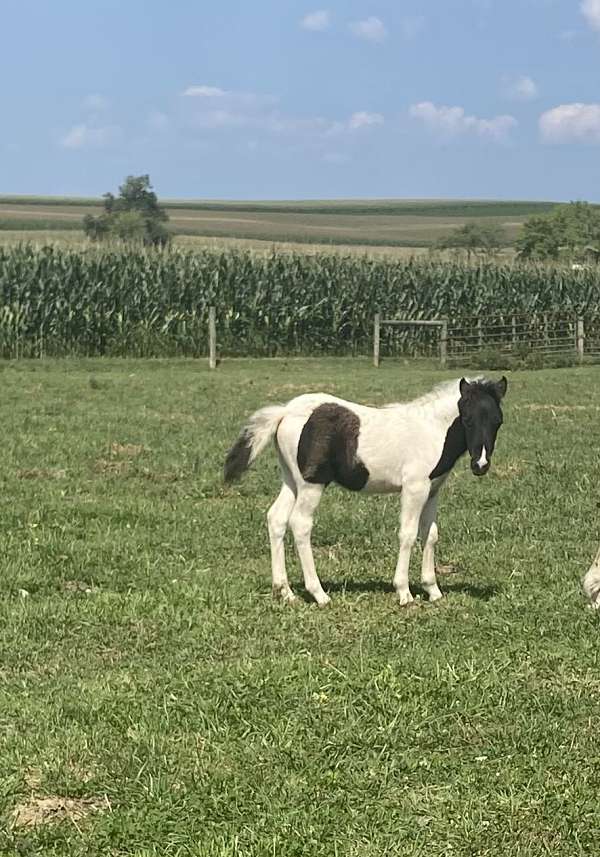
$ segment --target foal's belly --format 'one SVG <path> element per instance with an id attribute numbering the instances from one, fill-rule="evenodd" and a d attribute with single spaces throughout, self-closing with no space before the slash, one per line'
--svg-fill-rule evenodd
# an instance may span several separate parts
<path id="1" fill-rule="evenodd" d="M 400 484 L 395 483 L 385 480 L 369 479 L 365 486 L 360 492 L 364 494 L 389 494 L 401 492 L 402 488 Z"/>

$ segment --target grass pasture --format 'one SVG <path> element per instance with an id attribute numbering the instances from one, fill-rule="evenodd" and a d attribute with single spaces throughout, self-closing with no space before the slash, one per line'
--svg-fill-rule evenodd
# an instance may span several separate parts
<path id="1" fill-rule="evenodd" d="M 0 855 L 210 857 L 286 855 L 436 855 L 572 855 L 594 853 L 600 830 L 598 811 L 600 700 L 598 617 L 584 607 L 578 584 L 597 547 L 600 459 L 590 451 L 597 433 L 600 392 L 595 368 L 512 373 L 502 429 L 490 476 L 476 481 L 463 461 L 446 486 L 440 506 L 439 563 L 455 570 L 439 578 L 446 597 L 440 605 L 397 608 L 390 587 L 397 547 L 397 498 L 352 496 L 332 488 L 319 508 L 313 540 L 318 571 L 334 602 L 323 612 L 305 600 L 292 609 L 272 602 L 265 513 L 279 486 L 274 455 L 269 451 L 240 485 L 226 489 L 221 482 L 222 459 L 247 414 L 264 403 L 285 400 L 312 387 L 375 404 L 420 394 L 448 373 L 386 361 L 378 372 L 363 359 L 275 360 L 226 361 L 212 374 L 203 361 L 68 360 L 1 363 L 3 443 L 0 731 Z M 292 586 L 301 594 L 298 565 L 288 550 Z M 410 579 L 419 593 L 417 550 Z"/>
<path id="2" fill-rule="evenodd" d="M 517 201 L 413 200 L 232 201 L 163 200 L 170 219 L 170 227 L 176 235 L 196 239 L 213 239 L 222 241 L 265 242 L 369 248 L 373 247 L 406 248 L 425 248 L 454 229 L 473 220 L 503 227 L 510 243 L 518 236 L 523 221 L 529 216 L 550 210 L 553 203 Z M 0 196 L 0 231 L 65 230 L 81 230 L 81 221 L 85 214 L 99 214 L 101 201 L 92 199 Z"/>

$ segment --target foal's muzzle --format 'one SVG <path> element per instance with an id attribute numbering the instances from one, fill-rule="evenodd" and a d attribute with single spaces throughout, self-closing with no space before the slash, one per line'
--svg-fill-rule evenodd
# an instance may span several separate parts
<path id="1" fill-rule="evenodd" d="M 489 470 L 490 466 L 490 462 L 488 460 L 485 464 L 481 464 L 476 460 L 471 460 L 471 470 L 474 476 L 482 476 L 486 474 Z"/>

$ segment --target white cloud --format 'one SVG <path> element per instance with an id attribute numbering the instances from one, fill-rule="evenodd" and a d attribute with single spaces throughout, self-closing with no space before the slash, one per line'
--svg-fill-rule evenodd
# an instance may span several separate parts
<path id="1" fill-rule="evenodd" d="M 360 21 L 354 22 L 349 25 L 351 30 L 356 36 L 372 42 L 383 42 L 387 35 L 387 31 L 382 21 L 374 15 L 368 18 Z"/>
<path id="2" fill-rule="evenodd" d="M 257 119 L 264 114 L 266 106 L 274 102 L 272 98 L 249 93 L 236 92 L 209 85 L 193 85 L 186 88 L 182 93 L 186 101 L 186 115 L 193 126 L 209 130 L 256 125 Z"/>
<path id="3" fill-rule="evenodd" d="M 84 107 L 89 110 L 99 112 L 107 110 L 111 104 L 106 97 L 98 94 L 89 94 L 84 99 Z"/>
<path id="4" fill-rule="evenodd" d="M 427 101 L 410 106 L 410 116 L 421 121 L 430 128 L 446 136 L 455 136 L 470 133 L 500 141 L 506 138 L 510 130 L 517 125 L 516 119 L 509 115 L 501 115 L 488 119 L 467 115 L 463 107 L 457 106 L 437 106 L 431 102 Z"/>
<path id="5" fill-rule="evenodd" d="M 182 93 L 183 96 L 188 97 L 218 98 L 226 96 L 228 93 L 220 88 L 206 85 L 196 85 L 190 86 Z"/>
<path id="6" fill-rule="evenodd" d="M 219 110 L 226 110 L 230 112 L 235 107 L 236 111 L 243 110 L 255 110 L 265 106 L 275 104 L 278 100 L 272 96 L 248 92 L 225 90 L 218 87 L 203 85 L 192 85 L 182 92 L 182 96 L 195 101 L 199 110 L 214 109 L 214 103 L 217 99 L 220 103 Z"/>
<path id="7" fill-rule="evenodd" d="M 117 134 L 119 129 L 115 126 L 95 127 L 91 126 L 86 123 L 81 123 L 72 127 L 60 140 L 60 145 L 65 148 L 74 150 L 86 148 L 101 148 L 111 143 Z"/>
<path id="8" fill-rule="evenodd" d="M 267 118 L 264 127 L 268 130 L 278 133 L 303 133 L 318 137 L 328 138 L 365 128 L 384 124 L 384 118 L 382 114 L 359 111 L 352 114 L 349 119 L 343 121 L 326 119 L 322 117 L 315 117 L 301 118 L 272 116 Z"/>
<path id="9" fill-rule="evenodd" d="M 600 31 L 600 0 L 583 0 L 580 4 L 580 10 L 587 22 L 589 26 L 593 29 Z"/>
<path id="10" fill-rule="evenodd" d="M 359 111 L 354 113 L 353 113 L 348 122 L 348 127 L 352 130 L 354 130 L 366 127 L 380 125 L 384 123 L 384 117 L 378 113 L 369 113 L 365 111 Z"/>
<path id="11" fill-rule="evenodd" d="M 600 104 L 571 103 L 558 106 L 543 113 L 539 120 L 539 126 L 543 142 L 560 144 L 560 143 L 583 142 L 600 143 Z"/>
<path id="12" fill-rule="evenodd" d="M 302 20 L 300 26 L 304 29 L 317 32 L 325 31 L 330 25 L 330 14 L 328 10 L 318 10 L 306 15 Z"/>
<path id="13" fill-rule="evenodd" d="M 184 121 L 189 127 L 216 132 L 244 128 L 256 132 L 280 136 L 290 135 L 315 142 L 342 135 L 354 133 L 361 129 L 384 124 L 384 117 L 378 112 L 357 111 L 345 119 L 333 119 L 315 115 L 301 116 L 287 114 L 280 109 L 276 98 L 268 95 L 227 90 L 212 86 L 195 85 L 187 88 L 182 94 L 188 96 L 184 101 Z M 167 119 L 161 114 L 148 121 L 161 130 Z"/>
<path id="14" fill-rule="evenodd" d="M 539 92 L 538 87 L 534 80 L 530 76 L 523 75 L 515 78 L 504 78 L 504 88 L 506 96 L 515 100 L 526 101 L 534 99 L 538 96 Z"/>

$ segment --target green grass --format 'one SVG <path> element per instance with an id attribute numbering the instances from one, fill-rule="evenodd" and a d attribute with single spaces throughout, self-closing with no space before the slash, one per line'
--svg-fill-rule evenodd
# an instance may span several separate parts
<path id="1" fill-rule="evenodd" d="M 322 612 L 306 600 L 291 610 L 272 602 L 265 513 L 279 486 L 274 454 L 269 451 L 239 486 L 225 489 L 220 480 L 223 456 L 250 410 L 312 388 L 376 404 L 425 391 L 448 373 L 389 361 L 375 371 L 366 360 L 341 360 L 227 360 L 212 374 L 203 361 L 29 361 L 1 364 L 3 437 L 1 548 L 0 855 L 92 855 L 233 855 L 403 855 L 571 855 L 595 853 L 599 830 L 597 745 L 600 711 L 598 620 L 583 604 L 578 581 L 597 549 L 600 460 L 595 450 L 600 392 L 595 368 L 511 374 L 504 421 L 489 478 L 475 480 L 463 461 L 446 486 L 440 505 L 439 562 L 455 564 L 459 573 L 439 578 L 447 597 L 441 604 L 400 610 L 389 588 L 397 551 L 397 498 L 353 496 L 331 488 L 319 509 L 313 540 L 318 571 L 334 602 Z M 97 800 L 101 810 L 72 822 L 12 828 L 13 809 L 43 796 Z M 302 594 L 297 563 L 288 553 L 293 588 Z"/>
<path id="2" fill-rule="evenodd" d="M 65 231 L 65 230 L 82 232 L 81 222 L 77 220 L 73 221 L 56 220 L 51 217 L 39 218 L 24 218 L 0 217 L 0 234 L 5 231 L 26 233 L 30 231 L 42 232 L 55 231 Z"/>

